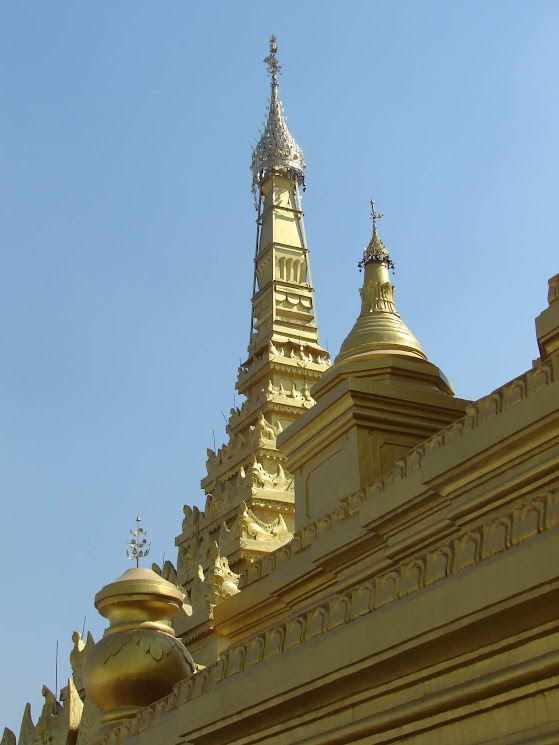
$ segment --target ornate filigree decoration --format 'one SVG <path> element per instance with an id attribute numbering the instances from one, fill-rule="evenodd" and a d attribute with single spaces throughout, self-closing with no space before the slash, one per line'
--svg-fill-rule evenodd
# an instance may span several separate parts
<path id="1" fill-rule="evenodd" d="M 265 446 L 275 442 L 276 438 L 283 430 L 281 423 L 279 421 L 274 425 L 273 425 L 267 421 L 262 413 L 261 413 L 256 425 L 252 425 L 249 429 L 253 434 L 255 444 Z"/>
<path id="2" fill-rule="evenodd" d="M 394 294 L 395 290 L 394 286 L 387 282 L 382 283 L 378 282 L 370 282 L 360 289 L 360 293 L 362 300 L 362 313 L 377 312 L 387 312 L 397 314 L 394 302 Z"/>
<path id="3" fill-rule="evenodd" d="M 146 534 L 143 528 L 141 528 L 139 524 L 141 520 L 139 514 L 136 519 L 137 525 L 136 530 L 130 530 L 130 533 L 133 537 L 128 545 L 127 552 L 127 558 L 130 560 L 136 560 L 136 566 L 139 567 L 139 559 L 148 555 L 150 550 L 151 543 L 147 544 Z"/>
<path id="4" fill-rule="evenodd" d="M 376 220 L 383 217 L 385 213 L 376 213 L 375 208 L 374 199 L 370 199 L 371 209 L 371 214 L 373 222 L 373 235 L 367 247 L 364 249 L 363 258 L 358 264 L 360 271 L 369 263 L 373 261 L 377 261 L 386 264 L 388 268 L 394 270 L 395 264 L 390 258 L 389 253 L 378 234 Z"/>
<path id="5" fill-rule="evenodd" d="M 192 608 L 195 612 L 201 609 L 206 609 L 210 611 L 219 603 L 226 598 L 238 593 L 239 576 L 230 569 L 228 559 L 221 555 L 218 543 L 212 540 L 209 547 L 210 565 L 205 569 L 199 564 L 193 580 L 191 595 Z"/>
<path id="6" fill-rule="evenodd" d="M 182 643 L 174 637 L 156 630 L 137 629 L 125 634 L 115 635 L 107 637 L 108 641 L 103 648 L 105 665 L 111 657 L 115 657 L 129 643 L 136 645 L 152 658 L 155 662 L 159 662 L 173 651 L 178 651 L 190 667 L 193 667 L 192 661 L 188 652 Z"/>
<path id="7" fill-rule="evenodd" d="M 270 39 L 270 54 L 265 59 L 271 79 L 271 95 L 267 121 L 264 130 L 253 152 L 251 167 L 253 178 L 252 186 L 255 197 L 262 180 L 265 171 L 272 168 L 284 170 L 295 175 L 299 184 L 304 186 L 304 173 L 305 165 L 302 150 L 293 137 L 288 127 L 278 95 L 278 75 L 282 69 L 276 58 L 277 48 L 277 39 L 273 35 Z M 256 209 L 260 205 L 256 199 Z"/>

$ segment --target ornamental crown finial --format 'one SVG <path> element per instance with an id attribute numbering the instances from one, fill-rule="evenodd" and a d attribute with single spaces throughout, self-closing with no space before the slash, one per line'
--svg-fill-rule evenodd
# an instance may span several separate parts
<path id="1" fill-rule="evenodd" d="M 275 34 L 270 37 L 270 55 L 263 60 L 267 65 L 269 73 L 271 77 L 273 85 L 277 85 L 277 77 L 281 72 L 281 65 L 279 65 L 276 55 L 277 53 L 277 40 Z"/>
<path id="2" fill-rule="evenodd" d="M 146 547 L 147 541 L 146 536 L 147 534 L 140 525 L 141 518 L 138 514 L 136 520 L 137 523 L 136 530 L 130 530 L 130 533 L 133 537 L 127 545 L 127 558 L 130 560 L 136 560 L 136 566 L 139 567 L 139 559 L 148 555 L 151 547 L 151 541 Z"/>
<path id="3" fill-rule="evenodd" d="M 253 177 L 252 183 L 256 206 L 258 210 L 258 192 L 265 172 L 271 169 L 277 169 L 295 176 L 299 184 L 304 186 L 304 175 L 305 165 L 302 151 L 289 130 L 278 94 L 278 78 L 281 68 L 277 60 L 277 41 L 274 34 L 270 38 L 270 54 L 265 59 L 271 79 L 271 93 L 267 119 L 264 130 L 253 151 L 251 166 Z"/>
<path id="4" fill-rule="evenodd" d="M 373 222 L 373 234 L 368 246 L 364 249 L 363 258 L 358 264 L 360 271 L 371 261 L 376 261 L 385 263 L 388 267 L 394 270 L 394 263 L 391 259 L 388 251 L 379 236 L 377 230 L 376 220 L 382 218 L 384 213 L 375 212 L 375 204 L 373 199 L 370 200 L 371 210 L 371 215 Z"/>
<path id="5" fill-rule="evenodd" d="M 376 213 L 375 210 L 375 204 L 373 199 L 370 200 L 372 218 L 373 222 L 373 230 L 376 230 L 376 219 L 381 219 L 384 215 L 384 213 Z"/>

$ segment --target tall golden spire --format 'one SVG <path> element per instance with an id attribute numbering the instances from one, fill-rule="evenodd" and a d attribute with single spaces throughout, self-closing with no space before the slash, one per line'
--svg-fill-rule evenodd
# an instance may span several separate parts
<path id="1" fill-rule="evenodd" d="M 368 245 L 364 250 L 363 257 L 359 264 L 359 268 L 364 270 L 364 283 L 360 291 L 362 305 L 360 314 L 353 328 L 341 346 L 340 352 L 335 361 L 337 363 L 351 359 L 363 359 L 391 354 L 397 354 L 427 359 L 418 341 L 401 319 L 395 308 L 394 299 L 395 287 L 390 283 L 389 270 L 394 269 L 394 265 L 384 244 L 378 235 L 377 222 L 384 215 L 375 211 L 374 201 L 371 200 L 373 227 L 373 235 Z"/>
<path id="2" fill-rule="evenodd" d="M 314 404 L 310 389 L 330 366 L 329 353 L 320 345 L 300 194 L 305 166 L 302 151 L 289 130 L 278 96 L 278 76 L 281 69 L 277 59 L 277 40 L 271 36 L 269 56 L 265 60 L 271 80 L 271 96 L 266 125 L 252 156 L 252 183 L 258 213 L 251 310 L 251 323 L 246 359 L 239 365 L 236 386 L 239 397 L 228 418 L 225 445 L 208 449 L 207 474 L 200 483 L 207 495 L 204 513 L 186 507 L 182 534 L 176 539 L 179 549 L 178 582 L 196 597 L 200 596 L 199 567 L 212 574 L 215 561 L 211 548 L 218 544 L 220 559 L 227 559 L 233 572 L 241 571 L 252 560 L 283 545 L 291 536 L 294 525 L 294 498 L 293 477 L 283 468 L 284 456 L 276 447 L 276 436 Z"/>

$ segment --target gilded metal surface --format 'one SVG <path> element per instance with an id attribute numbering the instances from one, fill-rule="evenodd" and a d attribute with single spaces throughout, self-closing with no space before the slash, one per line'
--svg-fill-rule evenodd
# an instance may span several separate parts
<path id="1" fill-rule="evenodd" d="M 265 171 L 275 168 L 293 173 L 297 176 L 299 184 L 304 184 L 304 175 L 305 165 L 302 151 L 289 130 L 278 93 L 278 75 L 282 69 L 276 58 L 277 48 L 276 36 L 271 36 L 270 41 L 270 55 L 265 59 L 271 79 L 271 95 L 267 121 L 263 132 L 253 152 L 251 167 L 253 178 L 253 192 L 257 192 L 261 184 Z"/>

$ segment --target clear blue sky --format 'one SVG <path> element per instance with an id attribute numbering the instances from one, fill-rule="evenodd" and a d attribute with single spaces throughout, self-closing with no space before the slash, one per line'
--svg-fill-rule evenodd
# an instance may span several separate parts
<path id="1" fill-rule="evenodd" d="M 223 416 L 232 406 L 236 368 L 248 341 L 255 217 L 250 190 L 250 146 L 264 116 L 269 87 L 263 63 L 270 33 L 277 34 L 283 74 L 279 86 L 292 131 L 303 148 L 308 167 L 304 203 L 321 337 L 335 354 L 359 310 L 357 263 L 370 236 L 369 198 L 385 213 L 379 230 L 396 263 L 397 308 L 430 357 L 454 383 L 459 397 L 478 398 L 527 369 L 537 354 L 533 318 L 546 307 L 547 279 L 558 271 L 559 3 L 551 1 L 331 2 L 272 3 L 127 0 L 80 3 L 70 0 L 1 3 L 0 12 L 0 490 L 2 502 L 0 652 L 0 721 L 18 732 L 25 702 L 31 700 L 35 722 L 41 710 L 41 683 L 54 687 L 55 643 L 60 640 L 59 686 L 67 675 L 72 630 L 85 624 L 98 640 L 105 625 L 91 604 L 96 591 L 128 568 L 123 546 L 138 510 L 151 537 L 153 559 L 175 558 L 174 537 L 180 533 L 183 503 L 200 504 L 206 447 L 223 437 Z"/>

